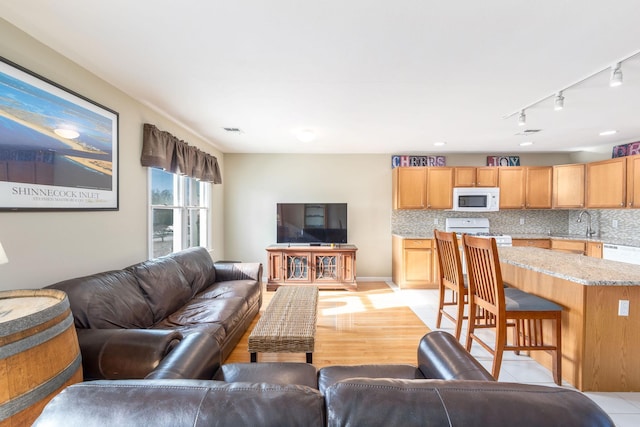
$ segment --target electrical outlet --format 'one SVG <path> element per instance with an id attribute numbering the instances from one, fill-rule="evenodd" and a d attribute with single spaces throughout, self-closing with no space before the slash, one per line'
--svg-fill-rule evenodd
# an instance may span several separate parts
<path id="1" fill-rule="evenodd" d="M 618 315 L 621 316 L 629 316 L 629 300 L 619 300 Z"/>
<path id="2" fill-rule="evenodd" d="M 438 225 L 438 218 L 434 218 L 434 225 Z"/>
<path id="3" fill-rule="evenodd" d="M 525 220 L 524 218 L 520 218 L 520 225 L 524 225 L 525 224 Z"/>
<path id="4" fill-rule="evenodd" d="M 618 220 L 614 219 L 612 221 L 612 227 L 614 228 L 618 228 Z"/>

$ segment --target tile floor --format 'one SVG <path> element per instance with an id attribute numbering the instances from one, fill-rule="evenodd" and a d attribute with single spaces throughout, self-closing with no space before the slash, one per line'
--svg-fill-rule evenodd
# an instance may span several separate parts
<path id="1" fill-rule="evenodd" d="M 594 401 L 608 413 L 618 427 L 635 427 L 640 426 L 640 392 L 586 392 L 585 394 Z M 505 352 L 499 377 L 499 381 L 525 383 L 552 386 L 556 386 L 550 371 L 527 356 L 517 356 L 512 352 Z M 438 304 L 438 290 L 399 289 L 393 282 L 386 282 L 390 287 L 400 294 L 405 302 L 431 330 L 436 330 L 436 316 Z M 471 352 L 487 369 L 491 371 L 492 356 L 478 345 L 474 345 Z M 453 324 L 444 318 L 440 329 L 454 333 Z M 566 383 L 562 386 L 572 388 L 570 384 Z M 465 332 L 463 325 L 463 337 Z"/>

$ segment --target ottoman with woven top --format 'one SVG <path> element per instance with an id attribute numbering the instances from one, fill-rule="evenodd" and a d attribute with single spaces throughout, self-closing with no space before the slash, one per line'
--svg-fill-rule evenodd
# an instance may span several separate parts
<path id="1" fill-rule="evenodd" d="M 318 287 L 314 286 L 283 286 L 278 288 L 274 296 L 257 323 L 250 335 L 248 341 L 248 350 L 251 354 L 251 362 L 256 362 L 258 352 L 267 353 L 306 353 L 306 363 L 312 363 L 312 354 L 314 350 L 317 315 Z"/>

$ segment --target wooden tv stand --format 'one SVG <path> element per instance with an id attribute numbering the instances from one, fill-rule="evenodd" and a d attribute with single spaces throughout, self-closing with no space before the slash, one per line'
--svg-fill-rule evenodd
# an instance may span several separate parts
<path id="1" fill-rule="evenodd" d="M 316 286 L 320 289 L 338 289 L 357 290 L 356 275 L 356 253 L 357 249 L 356 245 L 343 244 L 315 246 L 311 245 L 295 245 L 280 244 L 267 247 L 268 259 L 268 274 L 267 291 L 276 290 L 280 286 L 309 284 Z"/>

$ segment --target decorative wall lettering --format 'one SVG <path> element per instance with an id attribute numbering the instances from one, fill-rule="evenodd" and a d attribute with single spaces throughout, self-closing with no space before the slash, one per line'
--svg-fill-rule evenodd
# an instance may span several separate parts
<path id="1" fill-rule="evenodd" d="M 487 156 L 487 166 L 520 166 L 520 160 L 519 156 Z"/>
<path id="2" fill-rule="evenodd" d="M 423 156 L 393 155 L 392 158 L 392 168 L 399 167 L 413 167 L 436 166 L 441 167 L 446 165 L 446 156 Z"/>

